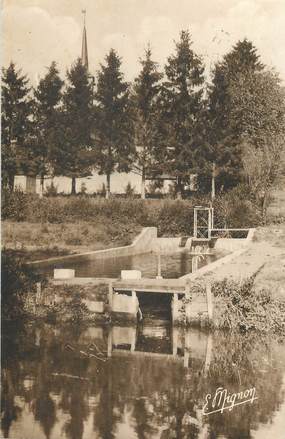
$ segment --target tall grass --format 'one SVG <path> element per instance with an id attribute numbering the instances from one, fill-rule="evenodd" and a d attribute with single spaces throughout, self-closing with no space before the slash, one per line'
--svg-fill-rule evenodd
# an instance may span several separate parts
<path id="1" fill-rule="evenodd" d="M 199 196 L 186 200 L 143 200 L 131 198 L 124 199 L 112 198 L 108 200 L 85 196 L 63 196 L 38 198 L 38 196 L 19 192 L 8 193 L 4 192 L 2 198 L 2 218 L 19 222 L 24 221 L 34 223 L 44 223 L 59 224 L 74 223 L 80 221 L 84 222 L 109 224 L 109 228 L 131 227 L 135 225 L 140 227 L 151 226 L 156 226 L 160 235 L 169 236 L 185 234 L 190 236 L 193 232 L 193 208 L 197 205 L 209 206 L 209 199 L 204 196 Z M 217 198 L 215 206 L 215 218 L 216 226 L 239 227 L 254 227 L 262 221 L 258 210 L 251 200 L 245 198 L 244 191 L 234 190 Z"/>

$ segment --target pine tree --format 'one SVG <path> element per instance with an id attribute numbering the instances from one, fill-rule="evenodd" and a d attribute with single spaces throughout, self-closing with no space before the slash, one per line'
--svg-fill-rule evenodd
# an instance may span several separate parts
<path id="1" fill-rule="evenodd" d="M 233 186 L 239 182 L 241 177 L 241 161 L 240 140 L 241 128 L 233 120 L 232 115 L 232 103 L 231 88 L 233 84 L 241 75 L 248 76 L 255 72 L 259 72 L 263 70 L 264 66 L 260 62 L 257 50 L 249 40 L 245 39 L 236 44 L 230 52 L 223 57 L 222 61 L 216 64 L 213 71 L 213 77 L 212 84 L 209 90 L 209 115 L 211 146 L 211 152 L 208 157 L 212 161 L 213 167 L 213 173 L 212 177 L 219 176 L 218 180 L 220 185 L 227 187 Z"/>
<path id="2" fill-rule="evenodd" d="M 36 128 L 35 154 L 38 161 L 38 172 L 41 177 L 41 193 L 43 193 L 44 176 L 46 175 L 52 164 L 56 159 L 57 152 L 60 145 L 58 140 L 61 135 L 61 129 L 60 122 L 61 118 L 60 111 L 61 111 L 60 107 L 62 96 L 62 89 L 64 82 L 60 79 L 58 70 L 54 61 L 49 68 L 47 73 L 43 79 L 41 79 L 37 88 L 34 93 L 35 97 L 35 117 L 34 124 Z"/>
<path id="3" fill-rule="evenodd" d="M 76 194 L 76 177 L 81 177 L 90 175 L 92 168 L 92 158 L 90 153 L 92 145 L 92 134 L 94 114 L 93 113 L 93 85 L 88 76 L 87 68 L 83 66 L 79 58 L 67 73 L 68 84 L 63 96 L 63 111 L 60 116 L 60 124 L 62 127 L 62 134 L 59 140 L 59 144 L 53 158 L 53 164 L 55 173 L 59 175 L 63 175 L 71 177 L 72 181 L 71 193 Z"/>
<path id="4" fill-rule="evenodd" d="M 96 116 L 96 129 L 94 155 L 95 162 L 100 173 L 106 175 L 107 184 L 106 187 L 106 198 L 110 197 L 110 182 L 111 174 L 116 170 L 120 172 L 128 172 L 134 157 L 133 130 L 133 118 L 130 104 L 129 93 L 129 84 L 123 80 L 123 75 L 120 69 L 121 65 L 121 60 L 115 51 L 112 48 L 105 59 L 106 63 L 102 65 L 97 77 L 97 86 L 96 99 L 97 103 Z"/>
<path id="5" fill-rule="evenodd" d="M 194 152 L 197 147 L 197 121 L 202 106 L 203 84 L 204 80 L 203 75 L 204 69 L 201 58 L 191 49 L 192 43 L 189 31 L 182 31 L 180 35 L 180 39 L 176 44 L 176 49 L 175 54 L 169 57 L 165 69 L 166 76 L 167 78 L 163 85 L 160 101 L 161 114 L 159 124 L 160 137 L 159 141 L 162 142 L 164 153 L 164 170 L 177 176 L 177 194 L 179 198 L 182 196 L 183 187 L 184 183 L 188 180 L 191 170 L 197 166 L 194 160 Z"/>
<path id="6" fill-rule="evenodd" d="M 137 150 L 137 158 L 139 170 L 142 174 L 142 184 L 141 197 L 145 199 L 145 178 L 147 169 L 152 172 L 155 164 L 156 155 L 155 146 L 156 148 L 155 136 L 157 113 L 158 109 L 157 104 L 158 95 L 160 90 L 160 82 L 163 76 L 158 70 L 158 65 L 151 58 L 152 53 L 149 47 L 145 52 L 145 58 L 140 60 L 142 68 L 140 74 L 135 80 L 133 90 L 134 92 L 133 99 L 135 111 L 135 139 Z"/>
<path id="7" fill-rule="evenodd" d="M 26 75 L 22 75 L 21 70 L 17 71 L 15 65 L 12 61 L 8 68 L 2 70 L 2 105 L 1 128 L 2 156 L 2 177 L 3 187 L 7 186 L 13 190 L 14 178 L 15 174 L 21 169 L 28 170 L 29 166 L 28 161 L 28 148 L 26 140 L 31 129 L 31 122 L 32 100 L 31 101 L 29 82 Z"/>

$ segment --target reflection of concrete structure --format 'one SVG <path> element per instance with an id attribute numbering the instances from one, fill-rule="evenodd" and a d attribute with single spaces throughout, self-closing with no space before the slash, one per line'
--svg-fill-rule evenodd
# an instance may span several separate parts
<path id="1" fill-rule="evenodd" d="M 155 345 L 151 341 L 156 337 L 161 340 L 166 338 L 165 335 L 162 339 L 160 332 L 156 330 L 158 328 L 149 326 L 145 329 L 140 330 L 134 326 L 126 327 L 114 326 L 109 329 L 108 336 L 108 357 L 114 356 L 131 355 L 145 356 L 164 359 L 171 359 L 175 361 L 182 361 L 185 367 L 189 367 L 189 360 L 200 361 L 204 364 L 203 369 L 206 374 L 208 371 L 212 355 L 212 335 L 198 330 L 187 330 L 185 331 L 180 328 L 174 327 L 170 327 L 170 339 L 171 353 L 167 353 L 155 351 L 148 350 L 147 341 L 149 340 L 152 347 Z M 141 350 L 142 344 L 140 340 L 143 336 L 144 341 L 145 351 Z M 161 327 L 163 335 L 166 328 Z"/>

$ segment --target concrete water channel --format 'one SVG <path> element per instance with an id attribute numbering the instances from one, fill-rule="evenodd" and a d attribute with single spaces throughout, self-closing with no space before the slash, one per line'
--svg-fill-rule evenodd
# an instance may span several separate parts
<path id="1" fill-rule="evenodd" d="M 183 248 L 181 238 L 157 238 L 157 230 L 154 226 L 144 229 L 132 244 L 128 246 L 51 259 L 43 261 L 37 261 L 33 263 L 39 271 L 48 274 L 51 278 L 54 272 L 55 279 L 51 280 L 55 290 L 55 296 L 52 300 L 60 300 L 56 295 L 56 286 L 61 285 L 78 286 L 85 287 L 90 293 L 83 300 L 91 312 L 102 314 L 108 310 L 114 318 L 118 317 L 123 321 L 136 321 L 137 317 L 145 317 L 146 312 L 151 315 L 151 308 L 157 308 L 174 323 L 180 323 L 182 309 L 185 316 L 184 321 L 187 325 L 198 324 L 202 326 L 208 325 L 212 321 L 214 305 L 211 290 L 211 285 L 207 284 L 201 293 L 193 292 L 193 283 L 196 277 L 228 261 L 236 255 L 242 253 L 253 236 L 253 229 L 242 229 L 243 237 L 233 238 L 198 239 L 190 238 L 183 240 Z M 95 299 L 91 292 L 98 286 L 104 284 L 108 286 L 108 301 Z"/>

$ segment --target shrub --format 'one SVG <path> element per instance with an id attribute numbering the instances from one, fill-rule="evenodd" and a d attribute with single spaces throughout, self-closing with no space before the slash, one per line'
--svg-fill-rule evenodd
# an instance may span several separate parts
<path id="1" fill-rule="evenodd" d="M 58 187 L 54 185 L 53 181 L 52 180 L 51 184 L 46 187 L 45 191 L 45 195 L 48 196 L 53 197 L 57 196 L 58 191 Z"/>
<path id="2" fill-rule="evenodd" d="M 88 192 L 87 191 L 86 183 L 82 182 L 81 185 L 80 194 L 84 195 Z"/>
<path id="3" fill-rule="evenodd" d="M 46 220 L 50 223 L 61 223 L 65 221 L 64 209 L 63 205 L 62 207 L 59 203 L 53 203 L 55 204 L 50 203 L 48 207 L 49 207 L 46 213 Z"/>
<path id="4" fill-rule="evenodd" d="M 26 296 L 35 288 L 35 284 L 42 278 L 33 272 L 31 268 L 24 264 L 20 258 L 15 257 L 11 251 L 10 252 L 2 251 L 1 284 L 1 297 L 2 317 L 9 319 L 13 318 L 14 319 L 21 317 L 25 314 L 24 307 Z"/>
<path id="5" fill-rule="evenodd" d="M 21 191 L 19 190 L 12 191 L 6 190 L 2 190 L 2 219 L 10 219 L 16 221 L 24 221 L 26 216 L 26 209 L 27 203 L 29 196 Z"/>
<path id="6" fill-rule="evenodd" d="M 216 282 L 213 286 L 212 290 L 215 297 L 215 327 L 243 331 L 256 330 L 262 332 L 274 332 L 280 334 L 285 334 L 285 303 L 278 299 L 273 298 L 268 291 L 256 291 L 254 285 L 255 275 L 242 282 L 231 281 L 226 279 L 221 282 Z"/>
<path id="7" fill-rule="evenodd" d="M 118 228 L 131 224 L 142 227 L 151 226 L 157 226 L 160 235 L 179 235 L 184 234 L 191 235 L 193 231 L 193 208 L 197 205 L 209 206 L 209 200 L 204 196 L 194 196 L 189 200 L 142 200 L 131 197 L 127 199 L 112 198 L 107 200 L 88 196 L 68 196 L 46 197 L 40 198 L 35 195 L 13 192 L 8 194 L 4 192 L 2 199 L 3 207 L 3 219 L 9 219 L 16 221 L 63 223 L 82 221 L 104 223 L 111 221 Z M 263 222 L 260 211 L 250 196 L 248 189 L 244 186 L 240 186 L 225 194 L 218 196 L 214 204 L 215 214 L 215 227 L 230 227 L 235 228 L 254 227 Z"/>
<path id="8" fill-rule="evenodd" d="M 239 185 L 230 191 L 217 197 L 214 204 L 215 220 L 215 228 L 238 228 L 253 227 L 262 224 L 262 214 L 260 209 L 256 204 L 253 197 L 251 196 L 250 189 L 247 185 Z"/>
<path id="9" fill-rule="evenodd" d="M 135 187 L 132 187 L 131 183 L 129 182 L 128 182 L 125 188 L 125 191 L 126 197 L 133 197 L 135 193 Z"/>

